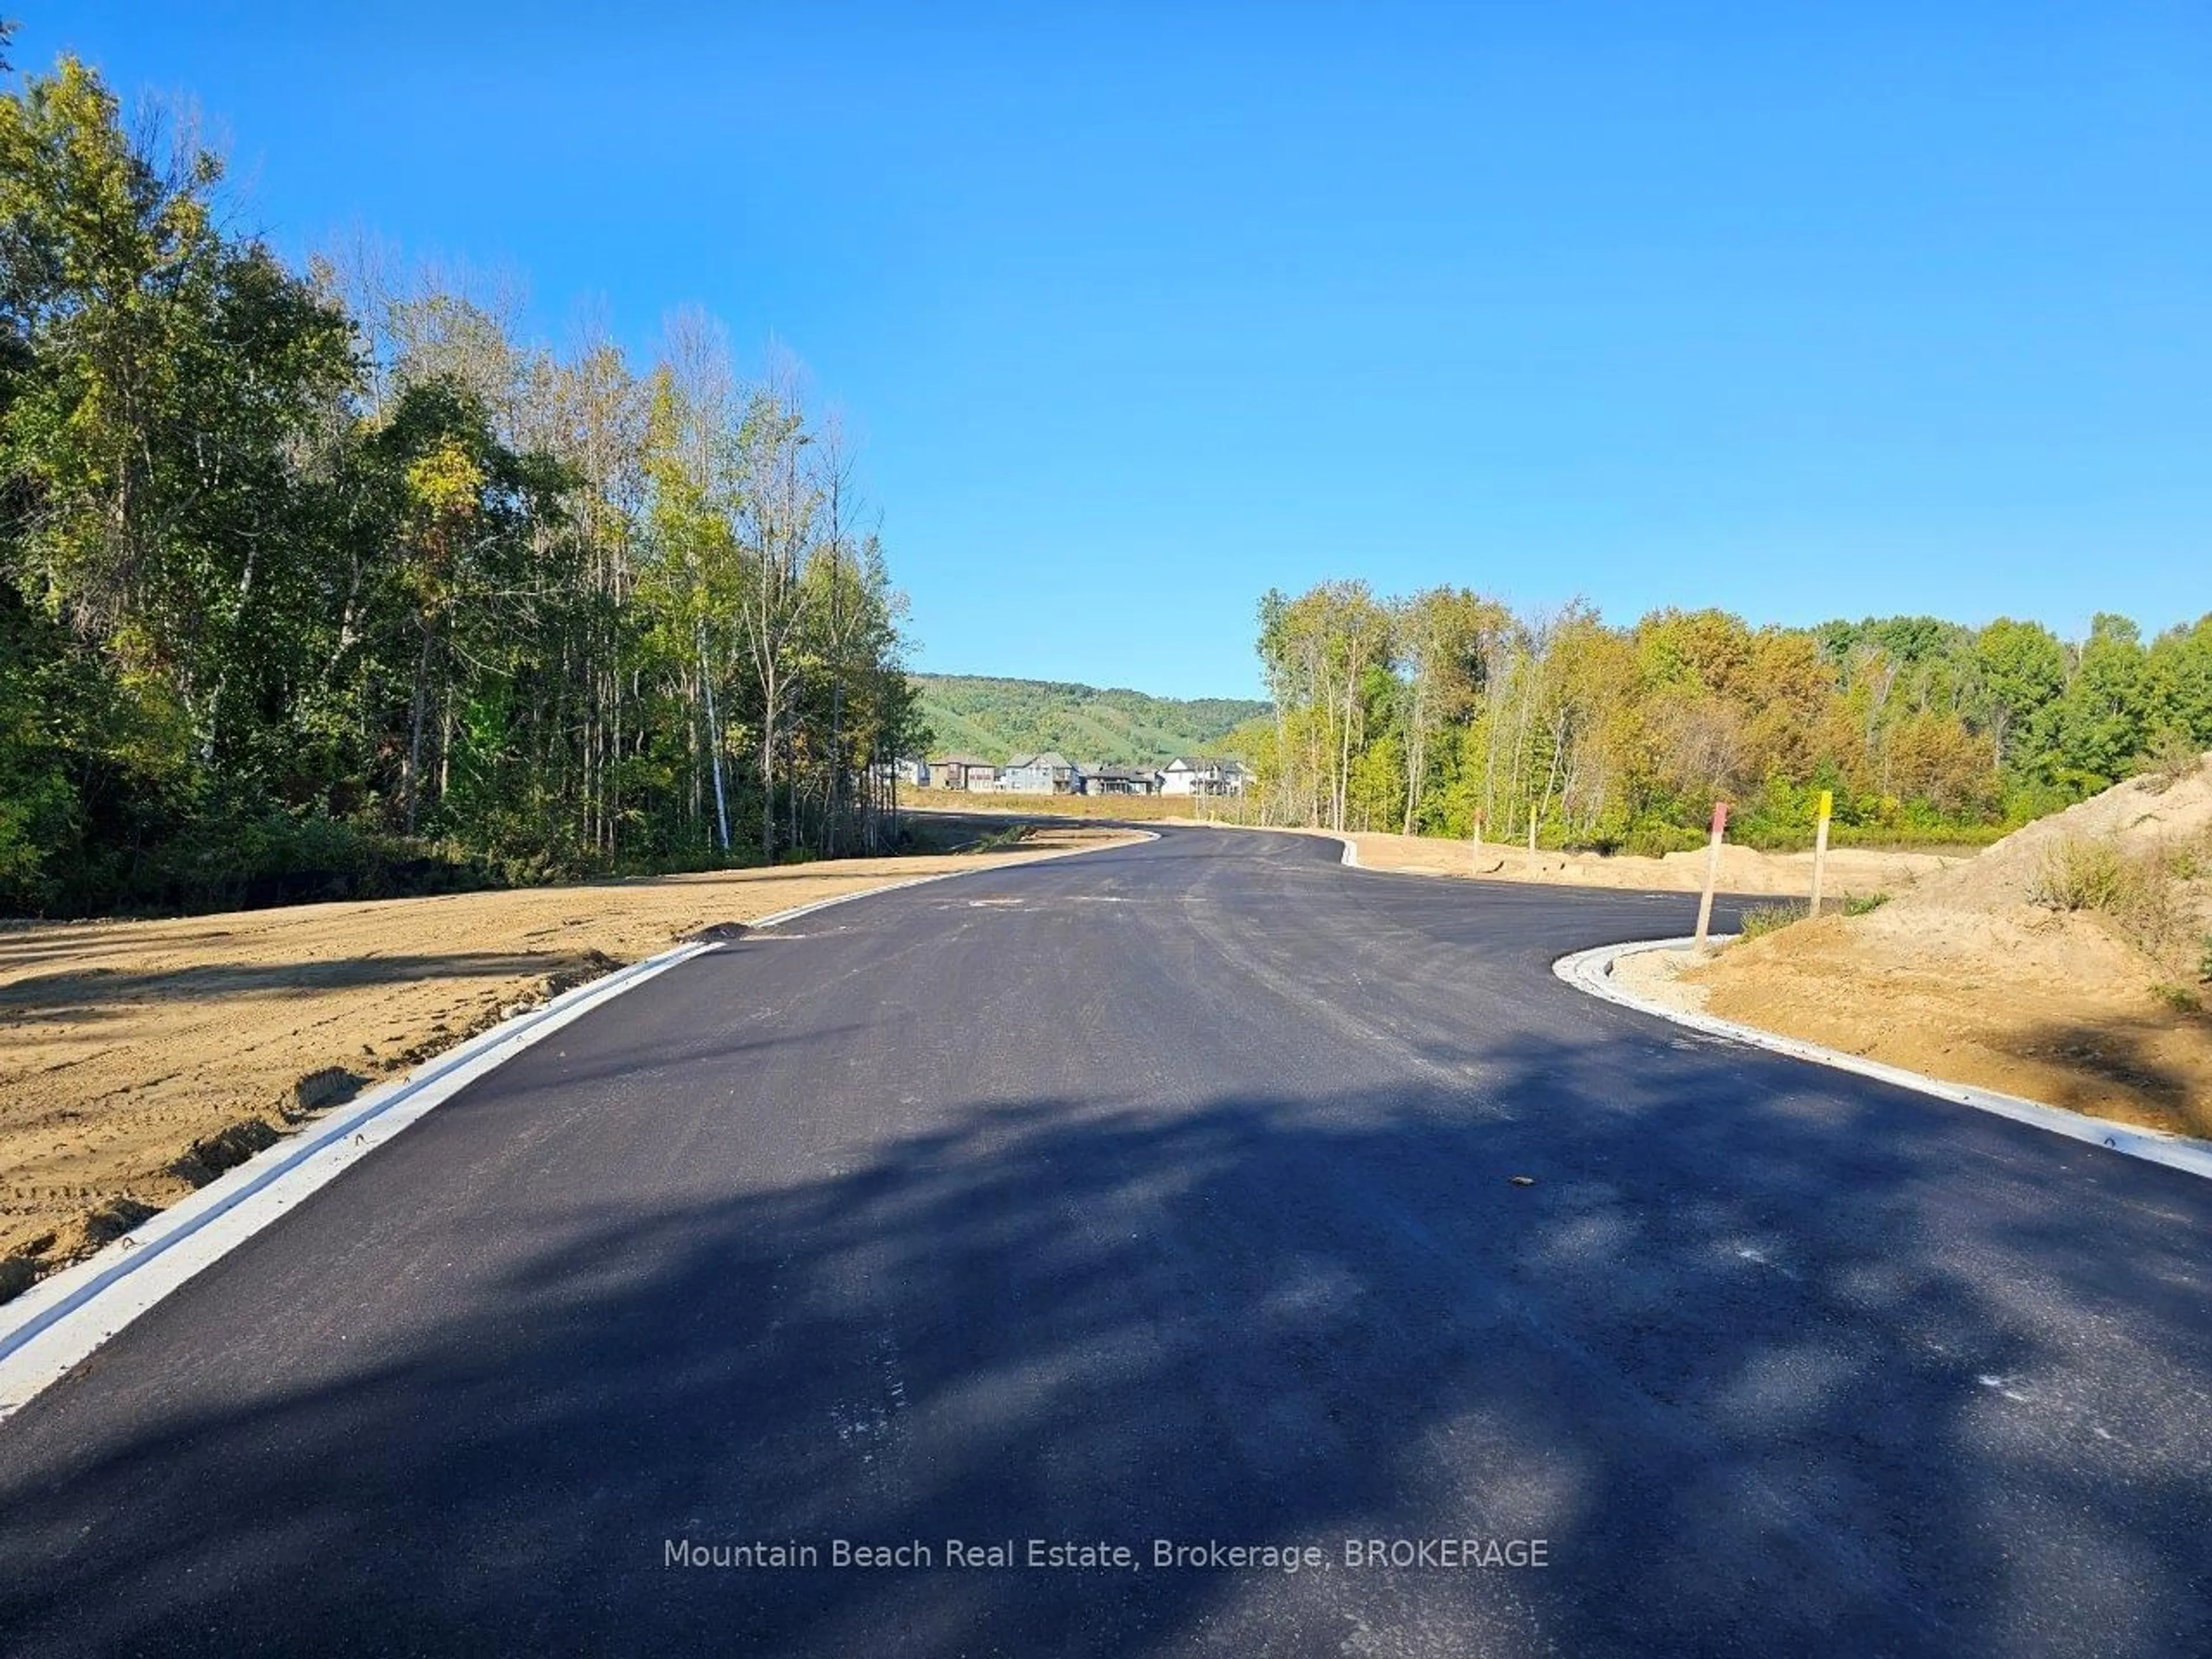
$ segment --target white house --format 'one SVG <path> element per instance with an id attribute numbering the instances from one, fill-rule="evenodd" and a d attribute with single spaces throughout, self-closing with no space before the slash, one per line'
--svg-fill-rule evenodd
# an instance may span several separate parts
<path id="1" fill-rule="evenodd" d="M 1160 772 L 1159 792 L 1164 794 L 1218 796 L 1243 794 L 1249 775 L 1239 762 L 1225 759 L 1177 757 Z"/>

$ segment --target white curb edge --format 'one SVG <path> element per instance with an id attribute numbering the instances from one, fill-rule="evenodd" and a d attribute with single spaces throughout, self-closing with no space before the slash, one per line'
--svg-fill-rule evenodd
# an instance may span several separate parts
<path id="1" fill-rule="evenodd" d="M 2018 1097 L 1931 1078 L 1918 1073 L 1706 1014 L 1668 1006 L 1628 992 L 1613 975 L 1613 965 L 1623 957 L 1650 951 L 1689 948 L 1695 940 L 1684 938 L 1605 946 L 1564 956 L 1553 964 L 1555 975 L 1575 988 L 1607 1001 L 1697 1030 L 1989 1112 L 2043 1130 L 2203 1178 L 2212 1179 L 2212 1142 L 2109 1121 Z"/>
<path id="2" fill-rule="evenodd" d="M 43 1279 L 0 1308 L 0 1417 L 4 1417 L 88 1356 L 105 1340 L 223 1255 L 474 1080 L 587 1012 L 680 963 L 720 948 L 716 943 L 689 943 L 569 990 L 537 1010 L 503 1022 L 295 1136 L 288 1136 L 126 1233 L 91 1257 Z"/>
<path id="3" fill-rule="evenodd" d="M 264 1151 L 128 1231 L 91 1257 L 46 1277 L 0 1307 L 0 1421 L 76 1366 L 106 1340 L 209 1266 L 469 1085 L 577 1018 L 672 967 L 724 947 L 719 940 L 687 943 L 572 988 L 535 1010 L 504 1021 Z M 1020 860 L 902 879 L 787 908 L 745 924 L 748 930 L 772 927 L 838 904 L 917 885 L 1109 850 L 1077 847 Z"/>

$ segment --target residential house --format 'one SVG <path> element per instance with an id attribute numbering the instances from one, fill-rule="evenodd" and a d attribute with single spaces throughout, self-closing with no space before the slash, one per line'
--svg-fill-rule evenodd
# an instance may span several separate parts
<path id="1" fill-rule="evenodd" d="M 1230 759 L 1177 757 L 1161 771 L 1159 790 L 1162 794 L 1214 796 L 1243 795 L 1250 775 L 1241 763 Z"/>
<path id="2" fill-rule="evenodd" d="M 1158 792 L 1159 774 L 1151 767 L 1092 766 L 1078 768 L 1082 793 L 1093 795 L 1149 795 Z"/>
<path id="3" fill-rule="evenodd" d="M 1014 757 L 998 775 L 998 787 L 1006 792 L 1034 793 L 1072 793 L 1077 787 L 1077 770 L 1065 757 L 1054 750 L 1036 755 Z"/>
<path id="4" fill-rule="evenodd" d="M 972 756 L 955 754 L 930 761 L 927 765 L 937 787 L 951 790 L 989 790 L 997 787 L 998 769 L 994 764 Z"/>

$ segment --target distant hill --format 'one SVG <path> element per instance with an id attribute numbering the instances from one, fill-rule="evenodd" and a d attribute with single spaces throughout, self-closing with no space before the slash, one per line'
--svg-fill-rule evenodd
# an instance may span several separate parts
<path id="1" fill-rule="evenodd" d="M 1269 711 L 1271 705 L 1256 700 L 1222 698 L 1182 700 L 1155 697 L 1132 690 L 989 677 L 912 675 L 923 716 L 934 732 L 931 755 L 965 752 L 1000 763 L 1017 754 L 1056 750 L 1078 763 L 1164 763 L 1179 755 L 1212 755 L 1232 729 Z"/>

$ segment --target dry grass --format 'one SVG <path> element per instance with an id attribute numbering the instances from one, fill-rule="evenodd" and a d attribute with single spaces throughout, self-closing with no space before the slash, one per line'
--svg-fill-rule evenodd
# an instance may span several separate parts
<path id="1" fill-rule="evenodd" d="M 2105 919 L 2118 933 L 2160 966 L 2179 975 L 2203 963 L 2191 961 L 2204 946 L 2198 920 L 2203 902 L 2197 888 L 2212 869 L 2212 832 L 2180 842 L 2154 840 L 2130 847 L 2115 834 L 2075 834 L 2056 838 L 2043 848 L 2027 896 L 2033 904 L 2060 913 L 2093 912 Z"/>
<path id="2" fill-rule="evenodd" d="M 1750 907 L 1742 913 L 1738 930 L 1739 938 L 1747 940 L 1771 934 L 1804 919 L 1809 915 L 1808 908 L 1803 904 L 1783 903 Z"/>
<path id="3" fill-rule="evenodd" d="M 1062 817 L 1090 820 L 1106 819 L 1150 823 L 1200 816 L 1225 823 L 1257 825 L 1261 818 L 1256 801 L 1234 798 L 1200 799 L 1188 795 L 1105 795 L 1045 794 L 902 788 L 900 805 L 918 810 L 989 816 Z"/>
<path id="4" fill-rule="evenodd" d="M 2058 912 L 2111 911 L 2123 901 L 2130 884 L 2130 862 L 2115 839 L 2108 836 L 2072 835 L 2053 842 L 2042 850 L 2027 895 L 2031 902 Z"/>

